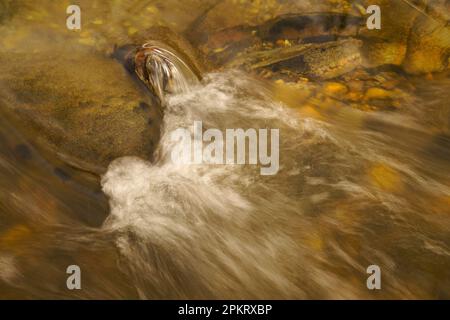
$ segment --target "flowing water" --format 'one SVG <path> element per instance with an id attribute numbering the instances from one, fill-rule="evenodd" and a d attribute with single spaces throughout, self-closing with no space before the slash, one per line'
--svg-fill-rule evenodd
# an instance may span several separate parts
<path id="1" fill-rule="evenodd" d="M 0 118 L 0 298 L 144 298 L 370 298 L 450 298 L 450 186 L 449 79 L 426 80 L 411 78 L 414 89 L 399 111 L 367 113 L 347 107 L 325 108 L 318 113 L 308 114 L 287 106 L 268 83 L 236 70 L 206 73 L 198 83 L 191 83 L 192 75 L 172 52 L 160 51 L 153 68 L 167 71 L 178 89 L 164 94 L 165 105 L 160 141 L 153 160 L 129 156 L 113 160 L 101 178 L 78 170 L 57 159 L 49 152 L 35 147 L 33 141 L 21 134 L 21 128 Z M 171 133 L 178 128 L 193 130 L 194 121 L 201 121 L 204 130 L 214 128 L 224 131 L 229 128 L 280 129 L 280 168 L 276 175 L 263 176 L 256 165 L 174 164 L 170 153 L 178 144 L 171 139 Z M 74 264 L 80 266 L 82 273 L 82 290 L 69 291 L 66 287 L 66 267 Z M 368 291 L 366 267 L 374 264 L 380 266 L 382 273 L 382 291 Z M 161 89 L 165 81 L 158 77 L 152 80 Z"/>
<path id="2" fill-rule="evenodd" d="M 198 83 L 198 78 L 186 63 L 182 59 L 178 57 L 173 49 L 158 41 L 151 41 L 146 43 L 140 48 L 144 57 L 143 65 L 136 70 L 144 70 L 147 72 L 138 72 L 138 76 L 144 83 L 148 82 L 148 88 L 153 91 L 161 104 L 166 105 L 165 94 L 168 93 L 176 94 L 188 92 L 191 85 Z"/>

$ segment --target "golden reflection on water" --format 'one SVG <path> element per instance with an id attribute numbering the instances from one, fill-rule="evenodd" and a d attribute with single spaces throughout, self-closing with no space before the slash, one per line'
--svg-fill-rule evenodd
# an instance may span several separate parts
<path id="1" fill-rule="evenodd" d="M 220 1 L 117 1 L 79 1 L 82 12 L 82 30 L 77 32 L 65 29 L 65 10 L 70 1 L 0 1 L 8 14 L 0 14 L 0 106 L 2 113 L 0 134 L 0 298 L 248 298 L 449 298 L 450 278 L 450 162 L 449 103 L 450 82 L 446 73 L 411 76 L 395 71 L 358 71 L 342 78 L 313 81 L 303 77 L 291 83 L 288 75 L 263 71 L 259 75 L 261 88 L 268 89 L 273 100 L 282 102 L 300 119 L 312 119 L 329 127 L 337 144 L 318 143 L 306 134 L 299 150 L 285 149 L 282 159 L 288 168 L 293 162 L 310 168 L 314 175 L 300 178 L 294 174 L 258 182 L 252 187 L 239 189 L 243 197 L 251 192 L 270 198 L 270 188 L 280 191 L 295 208 L 285 207 L 280 199 L 273 200 L 278 209 L 267 203 L 255 208 L 252 235 L 236 230 L 235 238 L 251 248 L 251 240 L 273 223 L 273 230 L 280 230 L 278 253 L 267 253 L 267 270 L 275 270 L 259 286 L 243 262 L 242 270 L 250 275 L 218 279 L 220 286 L 208 283 L 208 275 L 212 280 L 219 248 L 207 248 L 208 261 L 199 261 L 199 266 L 211 274 L 200 274 L 177 256 L 179 248 L 164 247 L 164 243 L 147 243 L 129 229 L 119 231 L 135 247 L 136 261 L 123 256 L 116 233 L 100 228 L 110 210 L 98 176 L 114 158 L 129 154 L 149 159 L 157 141 L 148 142 L 159 129 L 160 116 L 153 101 L 110 56 L 114 48 L 146 38 L 148 28 L 164 25 L 183 35 L 202 22 L 206 33 L 221 26 L 231 28 L 239 24 L 258 25 L 287 10 L 282 1 L 224 1 L 241 6 L 246 10 L 213 11 Z M 365 288 L 365 268 L 376 261 L 383 269 L 383 291 L 372 293 Z M 73 292 L 66 289 L 66 267 L 72 264 L 83 266 L 83 290 Z M 369 193 L 359 197 L 336 188 L 343 177 Z M 290 264 L 302 267 L 283 278 L 275 273 Z M 224 47 L 198 49 L 207 55 L 221 54 Z M 205 223 L 219 230 L 233 227 L 222 226 L 208 216 Z M 157 268 L 158 279 L 148 279 L 145 269 Z M 346 1 L 334 1 L 343 12 L 351 10 Z M 270 209 L 280 216 L 273 218 L 256 214 Z M 210 12 L 208 22 L 195 19 Z M 285 129 L 292 136 L 304 134 L 291 129 Z M 283 47 L 291 44 L 281 41 L 273 45 Z M 75 160 L 60 154 L 73 152 Z M 277 254 L 286 261 L 271 261 Z M 93 167 L 77 161 L 80 157 Z M 281 287 L 288 290 L 277 296 Z M 306 1 L 301 6 L 314 6 Z M 329 185 L 319 186 L 324 179 Z M 149 128 L 150 119 L 156 127 Z"/>

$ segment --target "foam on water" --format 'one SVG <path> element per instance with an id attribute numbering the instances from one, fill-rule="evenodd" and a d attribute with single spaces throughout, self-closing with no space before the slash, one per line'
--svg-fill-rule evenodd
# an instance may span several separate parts
<path id="1" fill-rule="evenodd" d="M 395 160 L 390 147 L 361 132 L 343 132 L 343 128 L 309 118 L 301 118 L 292 110 L 273 100 L 265 87 L 237 72 L 209 74 L 202 83 L 185 92 L 168 97 L 162 137 L 155 163 L 134 157 L 115 159 L 102 179 L 103 190 L 110 199 L 111 213 L 103 228 L 117 233 L 117 244 L 122 254 L 127 258 L 126 271 L 134 275 L 136 288 L 147 297 L 240 298 L 364 297 L 368 295 L 366 288 L 348 282 L 349 277 L 364 271 L 373 259 L 392 266 L 396 248 L 386 252 L 384 242 L 372 245 L 373 252 L 355 251 L 351 244 L 340 242 L 340 238 L 356 239 L 366 245 L 374 241 L 373 232 L 381 221 L 394 225 L 408 237 L 412 235 L 409 224 L 403 222 L 414 217 L 418 208 L 400 194 L 385 192 L 370 183 L 361 172 L 366 172 L 371 160 L 392 163 L 403 179 L 432 193 L 428 187 L 438 183 L 429 177 L 417 176 L 408 165 Z M 260 176 L 258 166 L 240 165 L 184 165 L 171 163 L 170 153 L 177 143 L 170 140 L 170 132 L 180 127 L 190 129 L 194 121 L 203 121 L 203 128 L 276 128 L 280 129 L 280 170 L 276 176 Z M 396 291 L 401 285 L 401 281 L 393 278 L 391 282 Z M 415 296 L 403 287 L 402 295 Z M 332 261 L 341 272 L 333 272 Z M 439 192 L 450 192 L 441 185 Z"/>

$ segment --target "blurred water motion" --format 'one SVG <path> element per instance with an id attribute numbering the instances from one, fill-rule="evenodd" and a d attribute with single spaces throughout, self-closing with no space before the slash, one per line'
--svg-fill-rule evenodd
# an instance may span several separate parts
<path id="1" fill-rule="evenodd" d="M 94 91 L 72 92 L 76 77 L 68 63 L 78 63 L 82 56 L 90 68 L 79 68 L 85 79 L 107 79 L 111 75 L 110 56 L 114 47 L 131 43 L 152 26 L 167 25 L 180 34 L 202 21 L 195 20 L 217 4 L 212 1 L 165 1 L 81 1 L 83 27 L 79 34 L 65 30 L 65 1 L 43 1 L 38 7 L 32 1 L 0 1 L 5 11 L 0 16 L 0 55 L 3 59 L 0 72 L 13 70 L 20 61 L 11 56 L 28 56 L 26 64 L 51 51 L 61 73 L 67 72 L 67 81 L 47 79 L 50 70 L 32 70 L 49 85 L 24 87 L 43 90 L 16 92 L 14 79 L 28 79 L 26 74 L 9 74 L 11 82 L 0 81 L 0 137 L 0 298 L 50 299 L 221 298 L 358 298 L 363 299 L 450 298 L 450 79 L 446 76 L 402 76 L 409 85 L 393 84 L 396 97 L 387 99 L 382 90 L 367 90 L 365 97 L 352 98 L 348 89 L 333 81 L 311 83 L 307 81 L 292 86 L 280 80 L 274 83 L 241 71 L 217 70 L 205 74 L 203 80 L 186 91 L 168 96 L 155 158 L 129 157 L 109 158 L 111 145 L 101 145 L 111 162 L 107 171 L 101 174 L 80 168 L 58 156 L 58 150 L 42 147 L 44 136 L 29 134 L 29 123 L 13 122 L 5 102 L 22 103 L 27 106 L 42 103 L 50 92 L 67 92 L 67 101 L 80 97 L 101 115 L 102 105 L 121 106 L 135 99 L 138 106 L 119 118 L 133 126 L 153 105 L 149 102 L 139 102 L 143 95 L 125 81 L 134 81 L 117 71 L 116 84 L 96 83 L 100 91 L 108 92 L 107 102 Z M 170 160 L 170 132 L 179 127 L 190 128 L 194 121 L 202 121 L 204 128 L 280 128 L 280 172 L 273 176 L 259 176 L 259 168 L 252 166 L 194 165 L 176 166 Z M 374 263 L 382 269 L 382 290 L 375 292 L 366 289 L 366 268 Z M 66 268 L 74 263 L 82 269 L 82 290 L 68 291 Z M 367 111 L 368 100 L 381 96 L 380 101 L 394 101 L 395 109 Z M 22 111 L 39 120 L 43 128 L 49 125 L 44 109 L 29 107 Z M 48 129 L 65 144 L 64 130 L 73 130 L 60 123 L 61 127 Z M 278 1 L 266 1 L 253 10 L 271 11 Z M 83 120 L 93 116 L 87 112 L 80 114 L 74 126 L 83 126 Z M 119 131 L 114 137 L 126 141 L 135 137 Z M 224 19 L 235 12 L 222 12 Z"/>

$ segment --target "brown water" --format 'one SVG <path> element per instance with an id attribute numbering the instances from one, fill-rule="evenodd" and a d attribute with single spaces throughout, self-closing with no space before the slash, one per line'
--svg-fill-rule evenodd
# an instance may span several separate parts
<path id="1" fill-rule="evenodd" d="M 11 121 L 5 115 L 0 121 L 0 298 L 106 298 L 363 298 L 450 298 L 450 106 L 450 81 L 446 76 L 406 78 L 409 85 L 402 89 L 408 96 L 396 111 L 363 112 L 339 102 L 319 102 L 313 111 L 304 103 L 292 109 L 292 91 L 286 91 L 239 71 L 211 72 L 188 92 L 169 96 L 163 119 L 162 136 L 154 161 L 141 157 L 112 158 L 108 170 L 101 177 L 69 165 L 42 143 L 43 136 L 29 134 L 27 122 Z M 1 79 L 0 104 L 1 109 L 27 101 L 32 118 L 48 116 L 44 97 L 54 92 L 70 92 L 52 101 L 71 104 L 80 97 L 101 113 L 103 101 L 117 107 L 143 98 L 130 78 L 109 66 L 115 63 L 108 57 L 114 44 L 126 44 L 136 34 L 155 24 L 169 25 L 180 33 L 213 4 L 206 1 L 113 1 L 106 6 L 103 1 L 86 1 L 81 4 L 84 24 L 81 34 L 65 30 L 65 3 L 48 1 L 38 6 L 33 2 L 17 1 L 16 16 L 2 20 L 0 53 L 4 59 L 0 71 L 10 73 Z M 204 128 L 280 128 L 280 171 L 275 176 L 260 176 L 257 166 L 175 165 L 169 159 L 173 146 L 169 137 L 171 130 L 181 127 L 189 128 L 197 120 L 202 120 Z M 18 96 L 15 79 L 28 76 L 11 73 L 14 69 L 28 70 L 11 56 L 20 56 L 33 74 L 40 74 L 48 86 L 23 87 L 43 89 Z M 51 53 L 60 73 L 67 76 L 67 81 L 51 79 L 49 69 L 32 69 L 33 61 Z M 366 268 L 374 263 L 382 269 L 382 290 L 372 292 L 366 288 Z M 66 267 L 75 264 L 81 267 L 83 289 L 71 291 L 66 288 Z M 97 91 L 90 91 L 76 82 L 76 77 L 105 79 L 116 75 L 114 87 L 96 81 Z M 128 117 L 125 107 L 120 119 L 133 123 L 137 113 Z M 90 68 L 69 67 L 68 63 L 80 63 L 81 57 Z M 80 127 L 89 113 L 74 116 Z M 132 132 L 125 134 L 117 133 L 114 138 L 132 139 Z M 78 136 L 65 137 L 70 147 Z M 107 149 L 113 144 L 93 146 Z M 107 92 L 106 98 L 97 92 Z"/>

